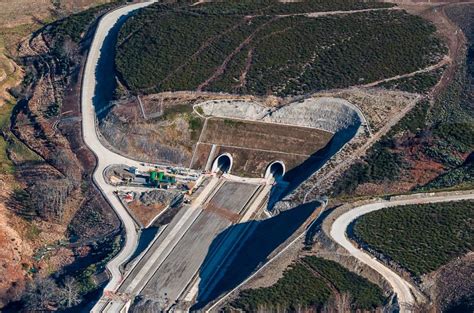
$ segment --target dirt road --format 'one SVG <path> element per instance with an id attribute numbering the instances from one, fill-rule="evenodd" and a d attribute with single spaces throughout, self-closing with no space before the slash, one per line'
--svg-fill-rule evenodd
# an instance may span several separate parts
<path id="1" fill-rule="evenodd" d="M 446 68 L 440 80 L 434 88 L 430 91 L 429 96 L 432 99 L 436 98 L 445 88 L 454 77 L 455 72 L 457 68 L 458 62 L 463 56 L 466 39 L 463 33 L 457 25 L 450 20 L 445 11 L 446 8 L 453 6 L 472 4 L 472 2 L 465 2 L 461 1 L 448 3 L 439 1 L 421 1 L 399 0 L 393 0 L 392 2 L 397 4 L 400 8 L 405 10 L 411 14 L 418 15 L 432 22 L 437 27 L 437 33 L 444 41 L 447 44 L 448 52 L 444 59 L 438 63 L 421 70 L 385 79 L 365 85 L 364 87 L 369 87 L 377 85 L 384 82 L 413 76 L 420 73 L 428 72 L 446 65 Z"/>
<path id="2" fill-rule="evenodd" d="M 474 189 L 466 192 L 436 193 L 417 194 L 413 195 L 395 197 L 389 201 L 378 200 L 371 203 L 354 208 L 338 217 L 331 226 L 330 235 L 334 241 L 346 249 L 350 254 L 382 275 L 392 287 L 397 296 L 400 307 L 400 312 L 411 312 L 411 308 L 416 302 L 415 296 L 418 292 L 415 287 L 389 268 L 364 251 L 356 247 L 349 239 L 346 234 L 347 229 L 352 222 L 365 214 L 386 208 L 415 204 L 434 203 L 465 200 L 470 200 L 474 199 Z"/>

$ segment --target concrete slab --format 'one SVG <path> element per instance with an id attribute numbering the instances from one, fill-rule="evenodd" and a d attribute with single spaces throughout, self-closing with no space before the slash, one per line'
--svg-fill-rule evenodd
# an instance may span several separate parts
<path id="1" fill-rule="evenodd" d="M 176 300 L 180 298 L 185 290 L 194 280 L 206 258 L 208 258 L 219 248 L 223 238 L 219 238 L 219 234 L 234 223 L 232 220 L 210 208 L 218 207 L 238 215 L 248 203 L 258 188 L 258 185 L 226 181 L 218 190 L 204 207 L 202 211 L 158 269 L 140 294 L 165 304 L 165 306 L 173 304 Z M 227 245 L 231 246 L 227 240 Z"/>
<path id="2" fill-rule="evenodd" d="M 214 213 L 203 211 L 176 246 L 172 252 L 155 273 L 152 278 L 143 290 L 141 294 L 164 300 L 167 298 L 172 302 L 178 298 L 198 271 L 209 252 L 210 247 L 218 234 L 231 224 L 228 220 L 215 215 Z"/>
<path id="3" fill-rule="evenodd" d="M 250 199 L 258 186 L 251 184 L 244 183 L 240 182 L 234 182 L 226 181 L 223 185 L 210 201 L 209 206 L 225 209 L 233 212 L 238 214 L 240 212 Z"/>

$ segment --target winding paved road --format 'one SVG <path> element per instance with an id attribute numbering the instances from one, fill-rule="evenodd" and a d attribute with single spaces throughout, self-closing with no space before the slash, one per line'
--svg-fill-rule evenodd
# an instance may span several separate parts
<path id="1" fill-rule="evenodd" d="M 107 14 L 100 20 L 87 59 L 83 79 L 81 101 L 82 118 L 83 138 L 85 143 L 93 152 L 97 158 L 97 166 L 93 175 L 94 182 L 114 209 L 123 223 L 126 233 L 126 241 L 124 246 L 118 255 L 107 264 L 107 268 L 111 274 L 111 278 L 104 291 L 114 291 L 118 286 L 122 279 L 122 275 L 119 268 L 133 253 L 138 241 L 138 233 L 137 228 L 132 218 L 127 211 L 114 194 L 115 187 L 107 184 L 104 179 L 103 174 L 104 169 L 113 164 L 121 164 L 143 168 L 137 161 L 126 158 L 109 150 L 103 146 L 98 137 L 96 130 L 96 115 L 93 100 L 96 89 L 96 69 L 101 53 L 101 48 L 105 39 L 111 28 L 115 25 L 119 18 L 135 10 L 150 5 L 156 0 L 130 5 L 118 9 Z"/>
<path id="2" fill-rule="evenodd" d="M 385 208 L 415 204 L 435 203 L 453 201 L 470 200 L 474 199 L 474 190 L 464 192 L 454 192 L 441 194 L 431 193 L 394 197 L 394 200 L 384 201 L 382 200 L 354 208 L 338 217 L 331 226 L 330 235 L 334 241 L 343 247 L 353 256 L 375 270 L 385 278 L 392 287 L 397 296 L 400 307 L 400 312 L 411 312 L 410 308 L 415 302 L 414 292 L 416 294 L 417 290 L 408 282 L 375 258 L 362 250 L 357 248 L 347 237 L 346 232 L 349 225 L 356 219 L 365 214 Z"/>
<path id="3" fill-rule="evenodd" d="M 83 80 L 81 105 L 82 109 L 82 118 L 83 136 L 85 144 L 93 151 L 97 158 L 97 166 L 93 176 L 94 181 L 121 219 L 126 231 L 126 241 L 124 247 L 116 257 L 106 265 L 111 275 L 111 279 L 105 288 L 106 292 L 116 290 L 123 278 L 119 268 L 134 252 L 138 239 L 138 232 L 134 221 L 123 206 L 114 195 L 114 187 L 107 184 L 102 174 L 104 169 L 111 164 L 122 164 L 143 168 L 138 161 L 126 158 L 107 149 L 101 144 L 96 131 L 96 114 L 94 109 L 93 100 L 96 89 L 96 78 L 95 71 L 100 57 L 102 44 L 110 30 L 121 17 L 133 11 L 147 6 L 157 1 L 153 0 L 146 2 L 128 5 L 106 14 L 98 25 L 86 63 Z M 404 280 L 400 276 L 366 253 L 356 248 L 346 237 L 346 230 L 350 223 L 359 217 L 370 212 L 385 208 L 401 205 L 438 202 L 457 201 L 467 199 L 474 199 L 474 191 L 467 194 L 454 194 L 446 196 L 427 195 L 390 201 L 381 201 L 356 208 L 340 216 L 333 224 L 331 230 L 331 237 L 338 243 L 346 249 L 355 257 L 376 270 L 391 284 L 401 303 L 413 304 L 415 300 L 411 291 L 414 287 Z M 402 312 L 407 312 L 406 308 L 402 306 Z"/>

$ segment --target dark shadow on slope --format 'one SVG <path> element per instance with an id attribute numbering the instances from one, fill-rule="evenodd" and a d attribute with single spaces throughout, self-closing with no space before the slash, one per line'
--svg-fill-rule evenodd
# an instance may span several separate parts
<path id="1" fill-rule="evenodd" d="M 271 192 L 269 204 L 267 209 L 270 210 L 275 202 L 282 199 L 293 191 L 302 183 L 306 180 L 318 170 L 343 147 L 348 142 L 356 135 L 361 124 L 359 120 L 359 123 L 349 127 L 336 133 L 328 144 L 322 149 L 312 154 L 309 158 L 299 165 L 288 171 L 284 176 L 284 180 L 288 182 L 288 185 L 283 192 L 279 191 L 274 187 Z M 277 197 L 272 196 L 277 193 Z"/>
<path id="2" fill-rule="evenodd" d="M 130 257 L 125 266 L 126 267 L 137 257 L 150 246 L 151 243 L 154 239 L 158 233 L 160 227 L 148 227 L 150 228 L 143 229 L 141 232 L 139 239 L 138 244 L 132 256 Z"/>
<path id="3" fill-rule="evenodd" d="M 110 30 L 105 39 L 101 49 L 98 63 L 95 72 L 96 79 L 95 94 L 93 98 L 93 102 L 98 119 L 100 120 L 105 117 L 112 107 L 106 109 L 113 99 L 113 95 L 117 85 L 115 67 L 116 45 L 120 29 L 129 17 L 135 13 L 135 11 L 120 18 L 117 22 Z M 97 112 L 101 112 L 98 115 Z"/>
<path id="4" fill-rule="evenodd" d="M 201 280 L 197 297 L 196 303 L 191 310 L 198 310 L 202 308 L 211 301 L 215 300 L 221 294 L 232 289 L 242 282 L 267 260 L 268 256 L 279 246 L 289 238 L 310 216 L 318 206 L 319 202 L 313 202 L 285 211 L 274 217 L 261 221 L 252 221 L 231 226 L 219 234 L 214 240 L 209 249 L 200 271 L 200 276 Z M 220 278 L 208 273 L 214 273 L 216 269 L 210 270 L 208 268 L 214 252 L 218 249 L 219 244 L 228 236 L 243 231 L 248 231 L 254 229 L 249 237 L 230 263 L 224 273 Z M 220 273 L 224 269 L 220 268 L 217 272 Z"/>
<path id="5" fill-rule="evenodd" d="M 468 312 L 474 312 L 474 295 L 472 294 L 467 294 L 469 295 L 465 295 L 456 301 L 449 303 L 449 304 L 444 312 L 447 313 Z"/>
<path id="6" fill-rule="evenodd" d="M 327 208 L 321 213 L 319 217 L 319 222 L 315 223 L 308 228 L 305 235 L 305 246 L 306 248 L 310 248 L 314 245 L 315 241 L 316 235 L 322 231 L 322 224 L 320 221 L 324 221 L 329 214 L 331 214 L 337 207 L 338 206 L 330 208 Z"/>

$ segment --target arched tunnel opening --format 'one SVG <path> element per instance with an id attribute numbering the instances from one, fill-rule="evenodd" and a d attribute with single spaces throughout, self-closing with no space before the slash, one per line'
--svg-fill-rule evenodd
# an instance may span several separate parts
<path id="1" fill-rule="evenodd" d="M 273 178 L 276 180 L 281 179 L 284 175 L 286 170 L 285 167 L 284 163 L 281 161 L 275 161 L 268 166 L 265 174 L 265 178 L 270 179 L 268 178 Z"/>
<path id="2" fill-rule="evenodd" d="M 215 160 L 212 168 L 212 172 L 216 172 L 229 173 L 232 167 L 232 158 L 230 154 L 226 153 L 227 154 L 223 154 L 216 158 L 216 160 Z"/>

